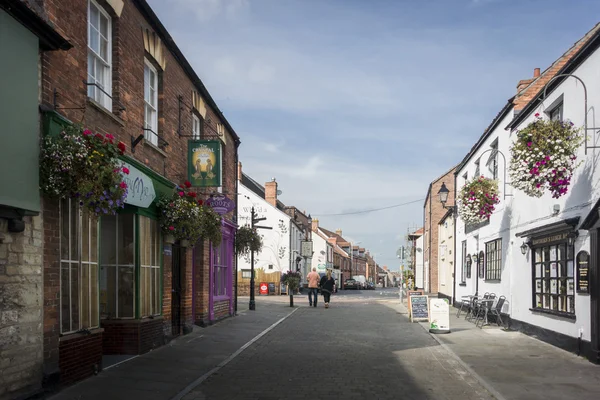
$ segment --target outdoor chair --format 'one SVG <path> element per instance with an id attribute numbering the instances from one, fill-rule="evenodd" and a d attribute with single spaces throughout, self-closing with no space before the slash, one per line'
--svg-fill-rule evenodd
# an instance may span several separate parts
<path id="1" fill-rule="evenodd" d="M 462 296 L 461 299 L 461 304 L 459 308 L 458 307 L 457 318 L 461 317 L 460 316 L 460 315 L 464 308 L 467 313 L 469 309 L 473 298 L 478 297 L 475 295 L 470 295 L 468 296 Z"/>
<path id="2" fill-rule="evenodd" d="M 485 298 L 479 302 L 478 301 L 477 307 L 477 311 L 475 324 L 477 328 L 480 319 L 482 322 L 481 329 L 484 326 L 489 324 L 488 319 L 488 315 L 493 307 L 494 302 L 496 298 L 496 293 L 490 293 L 487 298 Z"/>
<path id="3" fill-rule="evenodd" d="M 470 321 L 476 314 L 475 315 L 476 310 L 477 302 L 480 298 L 480 297 L 476 295 L 474 296 L 473 296 L 470 302 L 468 310 L 466 315 L 465 316 L 465 320 Z M 488 293 L 484 294 L 487 295 L 487 294 Z"/>
<path id="4" fill-rule="evenodd" d="M 498 325 L 504 327 L 504 325 L 503 321 L 501 317 L 502 307 L 506 300 L 506 297 L 502 295 L 498 299 L 495 306 L 490 310 L 490 314 Z"/>

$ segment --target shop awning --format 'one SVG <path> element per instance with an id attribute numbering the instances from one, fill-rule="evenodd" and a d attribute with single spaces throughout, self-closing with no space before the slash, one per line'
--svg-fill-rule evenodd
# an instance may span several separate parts
<path id="1" fill-rule="evenodd" d="M 550 224 L 534 228 L 524 231 L 516 233 L 516 237 L 533 237 L 550 235 L 556 233 L 563 232 L 569 230 L 574 230 L 579 223 L 580 217 L 573 217 L 575 218 L 566 219 Z"/>

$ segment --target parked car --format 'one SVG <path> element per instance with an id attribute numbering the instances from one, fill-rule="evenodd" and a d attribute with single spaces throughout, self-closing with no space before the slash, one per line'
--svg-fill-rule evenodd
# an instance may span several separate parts
<path id="1" fill-rule="evenodd" d="M 360 287 L 360 283 L 353 279 L 347 279 L 344 283 L 344 289 L 347 290 L 351 289 L 358 290 Z"/>
<path id="2" fill-rule="evenodd" d="M 374 284 L 372 282 L 368 281 L 367 280 L 365 287 L 366 290 L 374 290 L 375 288 Z"/>

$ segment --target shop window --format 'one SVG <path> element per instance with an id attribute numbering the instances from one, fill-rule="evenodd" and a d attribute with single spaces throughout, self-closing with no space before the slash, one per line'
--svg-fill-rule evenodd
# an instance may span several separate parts
<path id="1" fill-rule="evenodd" d="M 87 212 L 79 207 L 78 202 L 68 199 L 63 199 L 60 203 L 60 297 L 60 330 L 62 334 L 98 327 L 99 322 L 98 309 L 98 228 L 97 221 L 89 216 Z"/>
<path id="2" fill-rule="evenodd" d="M 192 116 L 192 139 L 195 140 L 201 140 L 202 125 L 200 117 L 193 113 Z"/>
<path id="3" fill-rule="evenodd" d="M 139 237 L 140 247 L 140 316 L 145 317 L 161 314 L 161 306 L 160 285 L 161 279 L 160 256 L 160 239 L 158 223 L 157 221 L 144 216 L 139 216 L 140 233 Z"/>
<path id="4" fill-rule="evenodd" d="M 561 244 L 535 248 L 533 254 L 534 281 L 533 283 L 534 301 L 533 308 L 538 309 L 548 310 L 561 313 L 574 314 L 575 310 L 574 296 L 575 292 L 574 283 L 574 266 L 573 247 L 563 243 Z"/>
<path id="5" fill-rule="evenodd" d="M 111 63 L 112 45 L 111 40 L 112 32 L 110 15 L 94 1 L 90 0 L 88 4 L 88 60 L 87 83 L 88 96 L 107 109 L 112 111 L 112 68 Z"/>
<path id="6" fill-rule="evenodd" d="M 144 117 L 145 139 L 153 145 L 158 146 L 158 76 L 156 68 L 147 60 L 144 60 Z"/>
<path id="7" fill-rule="evenodd" d="M 103 216 L 101 220 L 101 238 L 102 248 L 100 260 L 100 306 L 101 318 L 135 318 L 135 214 L 118 214 L 114 216 Z"/>
<path id="8" fill-rule="evenodd" d="M 502 252 L 502 239 L 498 239 L 493 241 L 486 243 L 486 247 L 485 260 L 486 264 L 485 277 L 486 280 L 492 280 L 499 281 L 501 280 Z"/>
<path id="9" fill-rule="evenodd" d="M 228 287 L 229 281 L 228 276 L 231 264 L 228 246 L 229 242 L 224 237 L 220 246 L 213 248 L 213 297 L 226 296 L 229 294 Z"/>

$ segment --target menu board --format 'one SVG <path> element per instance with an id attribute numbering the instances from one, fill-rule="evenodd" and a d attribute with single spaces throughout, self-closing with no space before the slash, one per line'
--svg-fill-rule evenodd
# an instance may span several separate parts
<path id="1" fill-rule="evenodd" d="M 422 295 L 424 294 L 423 290 L 410 290 L 407 292 L 408 298 L 408 304 L 409 314 L 410 316 L 411 302 L 411 298 L 414 296 Z"/>
<path id="2" fill-rule="evenodd" d="M 577 290 L 577 293 L 585 294 L 589 293 L 589 254 L 585 251 L 580 251 L 577 255 L 576 262 L 577 282 L 576 286 Z"/>
<path id="3" fill-rule="evenodd" d="M 411 320 L 412 322 L 419 321 L 428 321 L 429 319 L 428 300 L 428 296 L 422 295 L 415 295 L 411 297 L 410 308 Z"/>
<path id="4" fill-rule="evenodd" d="M 449 304 L 447 299 L 438 298 L 434 298 L 430 300 L 430 316 L 429 320 L 430 324 L 430 329 L 428 330 L 432 333 L 450 333 L 449 320 Z"/>

